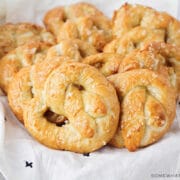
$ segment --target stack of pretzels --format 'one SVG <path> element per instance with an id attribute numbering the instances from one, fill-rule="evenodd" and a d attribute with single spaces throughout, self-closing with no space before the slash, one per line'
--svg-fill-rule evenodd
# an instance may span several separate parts
<path id="1" fill-rule="evenodd" d="M 140 5 L 131 5 L 126 3 L 115 12 L 111 20 L 93 5 L 86 3 L 78 3 L 67 6 L 57 7 L 48 11 L 44 17 L 45 28 L 28 23 L 10 24 L 0 25 L 0 87 L 7 96 L 11 108 L 18 119 L 32 136 L 41 143 L 51 148 L 82 153 L 88 153 L 99 149 L 107 144 L 120 148 L 125 147 L 130 151 L 134 151 L 139 148 L 147 146 L 160 140 L 170 128 L 175 117 L 176 107 L 176 102 L 180 93 L 180 22 L 166 13 L 157 11 L 151 8 Z"/>

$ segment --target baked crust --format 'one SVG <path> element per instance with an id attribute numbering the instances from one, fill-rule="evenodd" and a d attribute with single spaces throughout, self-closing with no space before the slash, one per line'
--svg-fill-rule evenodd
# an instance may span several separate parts
<path id="1" fill-rule="evenodd" d="M 11 82 L 12 78 L 22 67 L 29 66 L 39 61 L 43 61 L 46 55 L 47 51 L 51 45 L 43 43 L 44 42 L 31 42 L 31 43 L 20 46 L 13 50 L 3 57 L 0 61 L 0 88 L 6 93 L 7 93 L 9 84 Z"/>
<path id="2" fill-rule="evenodd" d="M 47 57 L 51 59 L 52 57 L 63 56 L 67 56 L 75 60 L 76 61 L 82 61 L 82 59 L 87 57 L 88 56 L 93 55 L 98 53 L 94 47 L 90 43 L 77 39 L 64 39 L 66 40 L 61 40 L 57 45 L 53 46 L 48 50 Z"/>
<path id="3" fill-rule="evenodd" d="M 135 151 L 137 148 L 146 146 L 155 142 L 159 140 L 169 129 L 175 117 L 176 103 L 176 96 L 175 89 L 171 85 L 168 79 L 153 71 L 146 69 L 136 69 L 138 70 L 133 70 L 122 73 L 119 73 L 108 77 L 108 80 L 113 84 L 116 89 L 121 105 L 120 125 L 119 126 L 115 136 L 114 137 L 111 142 L 112 146 L 119 147 L 125 146 L 129 151 Z"/>
<path id="4" fill-rule="evenodd" d="M 66 56 L 74 60 L 75 61 L 80 61 L 85 57 L 97 53 L 96 49 L 90 44 L 86 42 L 76 39 L 72 39 L 74 40 L 62 40 L 59 44 L 52 46 L 48 44 L 45 44 L 41 42 L 34 42 L 27 44 L 21 46 L 10 52 L 0 60 L 0 86 L 7 94 L 8 86 L 14 74 L 15 74 L 23 67 L 32 65 L 38 62 L 44 61 L 45 59 L 49 59 L 53 61 L 53 57 L 54 58 L 62 56 Z"/>
<path id="5" fill-rule="evenodd" d="M 142 49 L 148 44 L 152 42 L 163 42 L 164 34 L 165 33 L 161 30 L 160 29 L 156 30 L 151 30 L 147 28 L 141 27 L 137 27 L 126 33 L 126 35 L 121 38 L 116 38 L 109 43 L 105 46 L 103 52 L 110 53 L 117 53 L 125 56 L 126 55 L 136 49 Z"/>
<path id="6" fill-rule="evenodd" d="M 36 98 L 32 99 L 32 100 L 24 112 L 24 120 L 25 126 L 32 136 L 40 142 L 51 148 L 68 150 L 70 151 L 82 153 L 95 151 L 106 144 L 113 136 L 117 128 L 119 117 L 119 105 L 116 93 L 114 88 L 98 70 L 86 64 L 74 62 L 66 62 L 52 71 L 46 80 L 43 92 L 42 99 Z M 60 127 L 56 126 L 55 124 L 48 121 L 45 115 L 48 110 L 56 114 L 66 117 L 66 124 Z"/>
<path id="7" fill-rule="evenodd" d="M 108 76 L 114 74 L 118 72 L 119 66 L 120 65 L 123 58 L 121 55 L 112 53 L 100 53 L 93 55 L 89 56 L 82 60 L 84 61 L 81 62 L 88 64 L 97 68 L 104 76 Z"/>
<path id="8" fill-rule="evenodd" d="M 60 57 L 53 58 L 55 57 L 45 59 L 44 61 L 36 64 L 32 67 L 31 72 L 31 79 L 33 83 L 34 95 L 40 98 L 43 91 L 44 85 L 44 84 L 46 81 L 46 80 L 53 70 L 54 70 L 58 67 L 64 62 L 68 61 L 69 62 L 75 61 L 75 60 L 70 58 L 66 56 L 60 56 Z"/>
<path id="9" fill-rule="evenodd" d="M 12 110 L 18 119 L 19 120 L 23 123 L 24 123 L 23 112 L 30 100 L 35 97 L 41 97 L 45 81 L 49 74 L 56 68 L 60 65 L 61 65 L 63 61 L 68 61 L 72 60 L 67 57 L 61 56 L 59 57 L 54 57 L 51 59 L 47 59 L 38 62 L 32 66 L 24 67 L 12 77 L 12 79 L 8 87 L 8 93 L 7 95 L 9 104 Z"/>
<path id="10" fill-rule="evenodd" d="M 31 66 L 30 66 L 22 68 L 17 74 L 16 73 L 12 79 L 12 81 L 9 86 L 8 95 L 8 99 L 9 105 L 19 121 L 23 123 L 23 110 L 27 105 L 34 95 L 33 91 L 32 84 L 30 77 Z"/>
<path id="11" fill-rule="evenodd" d="M 147 28 L 153 30 L 157 30 L 161 29 L 164 33 L 163 43 L 164 42 L 174 44 L 180 46 L 180 23 L 179 21 L 168 14 L 164 12 L 159 12 L 152 8 L 136 4 L 137 5 L 133 5 L 126 3 L 122 6 L 116 11 L 114 13 L 113 20 L 112 18 L 113 24 L 113 33 L 116 37 L 121 38 L 128 32 L 137 27 L 142 27 Z"/>
<path id="12" fill-rule="evenodd" d="M 40 97 L 42 93 L 44 84 L 46 79 L 53 70 L 59 66 L 65 61 L 80 61 L 84 57 L 88 56 L 88 55 L 97 53 L 96 49 L 92 45 L 80 40 L 74 40 L 64 40 L 60 43 L 47 49 L 43 55 L 43 57 L 38 57 L 38 59 L 33 56 L 29 56 L 28 61 L 29 62 L 29 67 L 23 68 L 24 63 L 21 68 L 22 70 L 15 68 L 18 66 L 11 66 L 11 70 L 8 70 L 9 64 L 6 57 L 5 63 L 2 63 L 6 65 L 3 68 L 4 72 L 9 72 L 9 80 L 4 81 L 8 86 L 8 99 L 12 110 L 20 121 L 23 122 L 23 110 L 26 106 L 30 99 L 34 97 Z M 22 57 L 23 61 L 27 59 L 17 53 L 17 57 Z M 23 50 L 26 54 L 28 53 L 27 49 Z M 33 50 L 36 47 L 32 46 Z M 18 63 L 22 63 L 19 60 Z M 30 65 L 33 65 L 32 68 Z M 4 79 L 8 77 L 6 76 Z"/>
<path id="13" fill-rule="evenodd" d="M 134 69 L 145 68 L 156 71 L 162 74 L 169 79 L 172 85 L 172 86 L 177 88 L 178 92 L 180 92 L 180 48 L 177 46 L 170 44 L 169 44 L 162 42 L 153 42 L 149 44 L 146 47 L 141 50 L 135 50 L 130 53 L 121 61 L 118 72 L 120 72 L 120 73 Z"/>
<path id="14" fill-rule="evenodd" d="M 55 44 L 55 39 L 53 35 L 49 32 L 48 32 L 43 28 L 37 25 L 29 23 L 19 23 L 15 24 L 11 23 L 7 23 L 7 24 L 0 25 L 0 57 L 2 57 L 9 52 L 17 47 L 30 42 L 35 41 L 33 42 L 41 41 L 52 45 Z"/>
<path id="15" fill-rule="evenodd" d="M 86 3 L 77 3 L 67 6 L 57 7 L 47 12 L 44 18 L 44 23 L 48 30 L 54 34 L 57 38 L 58 42 L 59 42 L 63 39 L 80 39 L 88 42 L 92 44 L 98 51 L 102 51 L 103 48 L 105 44 L 111 40 L 111 23 L 109 19 L 99 10 L 94 6 L 90 4 Z"/>

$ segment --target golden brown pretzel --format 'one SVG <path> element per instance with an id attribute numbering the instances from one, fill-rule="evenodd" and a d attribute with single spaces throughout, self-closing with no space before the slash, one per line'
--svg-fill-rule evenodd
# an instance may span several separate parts
<path id="1" fill-rule="evenodd" d="M 95 47 L 98 51 L 102 51 L 103 48 L 105 44 L 111 40 L 111 29 L 110 31 L 111 25 L 110 20 L 100 11 L 97 8 L 90 4 L 86 3 L 78 3 L 71 5 L 62 7 L 58 7 L 51 10 L 47 12 L 44 18 L 44 23 L 49 31 L 51 31 L 57 38 L 58 42 L 59 42 L 63 39 L 80 39 L 88 42 L 94 45 Z"/>
<path id="2" fill-rule="evenodd" d="M 121 55 L 112 53 L 100 53 L 93 55 L 89 56 L 82 60 L 84 61 L 81 62 L 88 64 L 97 68 L 103 75 L 108 76 L 114 74 L 118 72 L 119 66 L 123 58 Z"/>
<path id="3" fill-rule="evenodd" d="M 33 43 L 26 44 L 18 47 L 14 50 L 10 52 L 6 55 L 0 60 L 0 89 L 1 87 L 3 91 L 7 93 L 8 89 L 8 86 L 14 74 L 15 74 L 23 67 L 31 65 L 37 62 L 37 61 L 41 61 L 44 60 L 45 57 L 48 49 L 51 45 L 40 42 L 31 42 Z"/>
<path id="4" fill-rule="evenodd" d="M 168 73 L 169 73 L 170 80 L 173 86 L 177 86 L 177 90 L 178 88 L 180 91 L 180 48 L 177 46 L 160 42 L 153 42 L 149 44 L 143 49 L 141 50 L 135 50 L 133 51 L 129 54 L 121 61 L 118 72 L 123 72 L 128 71 L 133 69 L 144 68 L 145 68 L 157 71 L 160 73 L 164 74 L 165 77 L 167 72 Z M 174 68 L 175 74 L 173 71 Z M 172 68 L 168 67 L 173 67 L 173 70 Z M 164 67 L 167 66 L 168 68 Z"/>
<path id="5" fill-rule="evenodd" d="M 113 136 L 117 128 L 119 116 L 119 105 L 115 90 L 102 74 L 97 71 L 94 67 L 81 63 L 73 62 L 74 63 L 66 62 L 61 65 L 50 73 L 46 80 L 43 92 L 42 99 L 34 98 L 25 110 L 24 115 L 24 122 L 27 129 L 33 137 L 46 146 L 57 149 L 62 149 L 82 153 L 95 151 L 106 144 Z"/>
<path id="6" fill-rule="evenodd" d="M 51 58 L 55 56 L 59 56 L 64 55 L 69 57 L 75 60 L 76 61 L 80 61 L 84 58 L 86 57 L 97 53 L 96 49 L 90 44 L 84 41 L 77 39 L 68 39 L 60 41 L 57 45 L 53 46 L 48 50 L 47 54 L 47 58 Z"/>
<path id="7" fill-rule="evenodd" d="M 169 80 L 155 72 L 147 69 L 136 69 L 138 70 L 133 70 L 122 73 L 119 73 L 108 77 L 108 79 L 115 87 L 117 91 L 120 101 L 121 105 L 121 109 L 120 124 L 115 136 L 114 137 L 111 142 L 111 144 L 117 147 L 122 147 L 123 145 L 131 151 L 135 151 L 139 147 L 143 147 L 153 143 L 159 140 L 169 129 L 175 117 L 176 103 L 176 94 L 174 89 L 169 82 Z"/>
<path id="8" fill-rule="evenodd" d="M 45 29 L 39 26 L 33 24 L 27 23 L 19 23 L 15 24 L 9 23 L 8 24 L 0 25 L 0 58 L 10 51 L 21 45 L 28 43 L 31 41 L 36 41 L 34 42 L 41 41 L 52 45 L 55 44 L 55 39 L 51 33 L 46 31 Z"/>
<path id="9" fill-rule="evenodd" d="M 128 32 L 137 27 L 144 27 L 150 29 L 157 30 L 161 29 L 164 33 L 164 36 L 163 41 L 169 43 L 175 44 L 179 46 L 180 44 L 180 22 L 171 16 L 164 12 L 159 12 L 151 8 L 140 5 L 134 5 L 128 4 L 126 3 L 116 11 L 115 12 L 113 18 L 113 34 L 120 38 L 121 38 Z"/>
<path id="10" fill-rule="evenodd" d="M 117 53 L 125 56 L 133 50 L 136 49 L 140 49 L 144 47 L 147 44 L 154 41 L 157 42 L 162 42 L 163 40 L 164 32 L 161 30 L 150 30 L 147 28 L 141 27 L 137 27 L 126 33 L 126 35 L 121 38 L 117 38 L 112 41 L 105 46 L 103 51 L 105 52 L 112 53 Z"/>

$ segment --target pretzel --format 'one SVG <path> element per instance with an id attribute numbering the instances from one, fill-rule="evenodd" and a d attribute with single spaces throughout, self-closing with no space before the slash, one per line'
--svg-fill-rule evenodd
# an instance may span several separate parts
<path id="1" fill-rule="evenodd" d="M 77 39 L 71 39 L 73 40 L 68 39 L 60 41 L 61 42 L 54 46 L 53 46 L 48 50 L 47 54 L 47 58 L 51 58 L 55 56 L 59 56 L 64 55 L 69 57 L 77 61 L 81 61 L 82 59 L 86 57 L 97 53 L 96 49 L 90 44 L 81 40 Z"/>
<path id="2" fill-rule="evenodd" d="M 57 7 L 47 12 L 44 18 L 44 23 L 48 30 L 54 34 L 57 38 L 58 42 L 59 42 L 63 39 L 80 39 L 88 42 L 95 46 L 95 47 L 98 51 L 102 51 L 103 48 L 105 44 L 111 40 L 111 29 L 110 31 L 111 25 L 110 20 L 99 10 L 94 6 L 90 4 L 86 3 L 78 3 L 71 5 L 67 6 Z"/>
<path id="3" fill-rule="evenodd" d="M 121 111 L 120 122 L 121 122 L 115 135 L 111 142 L 112 145 L 116 147 L 122 147 L 123 145 L 130 151 L 135 151 L 137 148 L 146 146 L 155 142 L 159 140 L 169 129 L 175 117 L 176 103 L 176 94 L 174 89 L 166 78 L 155 72 L 147 69 L 138 69 L 120 73 L 108 77 L 108 80 L 113 84 L 117 91 L 121 105 Z"/>
<path id="4" fill-rule="evenodd" d="M 105 46 L 103 52 L 110 53 L 117 53 L 125 56 L 133 50 L 136 49 L 141 49 L 145 47 L 148 44 L 154 41 L 157 42 L 162 42 L 163 40 L 164 32 L 161 30 L 150 30 L 146 28 L 142 27 L 137 27 L 128 32 L 125 36 L 121 38 L 117 38 L 112 41 Z"/>
<path id="5" fill-rule="evenodd" d="M 52 57 L 52 59 L 46 59 L 35 64 L 35 65 L 22 68 L 20 71 L 13 76 L 8 88 L 8 93 L 7 95 L 9 104 L 12 110 L 20 122 L 24 123 L 23 112 L 25 108 L 31 99 L 35 97 L 40 97 L 42 93 L 44 84 L 46 79 L 51 72 L 56 68 L 62 64 L 62 62 L 72 60 L 67 57 L 63 56 L 59 56 L 61 57 Z"/>
<path id="6" fill-rule="evenodd" d="M 88 64 L 97 68 L 104 76 L 108 76 L 114 74 L 118 72 L 119 66 L 122 60 L 122 56 L 118 54 L 110 53 L 100 53 L 98 54 L 92 55 L 85 58 L 82 62 Z"/>
<path id="7" fill-rule="evenodd" d="M 31 42 L 33 43 L 26 44 L 18 47 L 3 57 L 0 61 L 0 87 L 6 94 L 8 90 L 8 85 L 10 82 L 14 74 L 16 74 L 22 67 L 29 66 L 37 62 L 38 61 L 42 61 L 44 58 L 50 45 L 40 42 Z"/>
<path id="8" fill-rule="evenodd" d="M 41 143 L 49 147 L 57 149 L 62 149 L 80 153 L 85 153 L 94 151 L 105 145 L 113 136 L 117 128 L 119 116 L 119 105 L 115 90 L 105 77 L 94 68 L 86 64 L 75 62 L 66 62 L 51 72 L 45 83 L 42 97 L 42 101 L 37 98 L 32 99 L 24 112 L 24 120 L 25 126 L 31 135 Z"/>
<path id="9" fill-rule="evenodd" d="M 163 41 L 165 42 L 174 44 L 179 46 L 180 44 L 180 22 L 168 14 L 164 12 L 159 12 L 149 7 L 147 7 L 140 5 L 131 5 L 127 3 L 126 3 L 116 11 L 115 12 L 113 18 L 113 34 L 117 37 L 121 38 L 128 32 L 137 27 L 144 27 L 153 30 L 157 30 L 161 29 L 164 33 L 164 36 Z"/>
<path id="10" fill-rule="evenodd" d="M 27 23 L 16 23 L 18 24 L 6 23 L 8 24 L 0 25 L 0 58 L 2 57 L 9 52 L 19 46 L 30 42 L 31 41 L 35 41 L 35 42 L 39 41 L 43 41 L 44 42 L 52 45 L 55 44 L 55 39 L 51 33 L 46 31 L 45 29 L 39 26 L 33 24 Z"/>
<path id="11" fill-rule="evenodd" d="M 118 72 L 123 72 L 134 69 L 143 68 L 147 68 L 161 73 L 168 77 L 169 76 L 171 83 L 175 88 L 176 85 L 178 90 L 180 93 L 180 64 L 180 48 L 177 46 L 160 42 L 153 42 L 149 44 L 142 50 L 137 50 L 133 51 L 122 60 L 120 64 Z M 165 68 L 166 65 L 169 68 Z M 165 74 L 168 73 L 170 74 Z"/>

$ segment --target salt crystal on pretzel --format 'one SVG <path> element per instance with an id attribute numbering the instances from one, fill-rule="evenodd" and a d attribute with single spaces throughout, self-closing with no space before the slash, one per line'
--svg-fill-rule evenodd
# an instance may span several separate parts
<path id="1" fill-rule="evenodd" d="M 102 50 L 106 43 L 108 43 L 111 39 L 112 38 L 111 33 L 111 23 L 109 19 L 99 10 L 94 6 L 90 4 L 86 3 L 77 3 L 67 6 L 57 7 L 53 9 L 52 9 L 46 13 L 44 19 L 44 23 L 48 30 L 52 32 L 57 38 L 58 42 L 62 40 L 63 39 L 80 39 L 88 42 L 95 46 L 95 47 L 98 51 L 102 51 Z"/>

